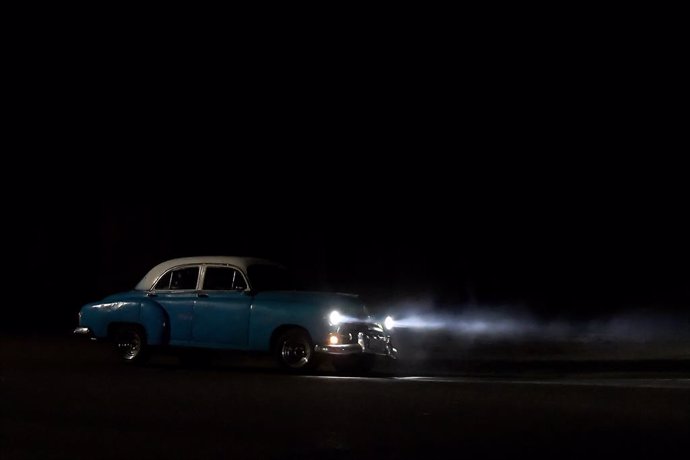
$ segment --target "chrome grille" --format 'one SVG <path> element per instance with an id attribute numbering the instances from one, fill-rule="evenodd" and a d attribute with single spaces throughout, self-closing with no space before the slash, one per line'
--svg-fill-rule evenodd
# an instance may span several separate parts
<path id="1" fill-rule="evenodd" d="M 338 332 L 341 336 L 343 343 L 360 343 L 361 344 L 359 335 L 362 334 L 366 337 L 375 339 L 376 340 L 384 340 L 385 344 L 386 337 L 383 330 L 375 324 L 369 323 L 345 323 L 339 327 Z"/>

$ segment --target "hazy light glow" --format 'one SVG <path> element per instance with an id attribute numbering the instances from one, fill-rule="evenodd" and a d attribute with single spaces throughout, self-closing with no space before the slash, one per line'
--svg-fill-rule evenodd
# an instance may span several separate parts
<path id="1" fill-rule="evenodd" d="M 517 318 L 506 315 L 478 314 L 443 315 L 433 314 L 422 314 L 418 315 L 410 315 L 394 320 L 395 329 L 442 330 L 455 333 L 478 335 L 521 335 L 527 333 L 535 332 L 536 326 L 529 321 L 523 321 L 522 318 Z"/>
<path id="2" fill-rule="evenodd" d="M 527 309 L 518 307 L 495 307 L 487 306 L 466 308 L 453 312 L 434 312 L 411 308 L 397 314 L 394 324 L 396 330 L 404 334 L 406 330 L 419 334 L 425 333 L 434 334 L 443 333 L 446 337 L 453 336 L 466 339 L 482 338 L 503 339 L 572 341 L 585 342 L 610 340 L 640 342 L 651 340 L 690 340 L 690 313 L 667 312 L 649 309 L 633 309 L 629 311 L 587 320 L 574 320 L 566 318 L 541 319 L 533 315 Z"/>
<path id="3" fill-rule="evenodd" d="M 390 316 L 387 316 L 384 321 L 384 325 L 386 329 L 390 330 L 394 328 L 395 324 L 395 323 L 394 319 Z"/>
<path id="4" fill-rule="evenodd" d="M 331 335 L 329 338 L 329 343 L 332 345 L 337 345 L 339 341 L 338 337 L 335 335 Z"/>

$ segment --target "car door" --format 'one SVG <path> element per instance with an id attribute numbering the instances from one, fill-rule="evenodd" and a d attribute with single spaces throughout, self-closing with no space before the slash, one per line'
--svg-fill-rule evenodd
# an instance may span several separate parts
<path id="1" fill-rule="evenodd" d="M 201 266 L 183 266 L 169 271 L 156 282 L 153 291 L 153 298 L 166 310 L 170 324 L 170 343 L 184 344 L 192 340 L 193 316 L 194 304 L 197 299 L 197 284 Z"/>
<path id="2" fill-rule="evenodd" d="M 238 269 L 228 266 L 220 266 L 208 265 L 203 268 L 202 279 L 202 285 L 195 303 L 192 337 L 196 343 L 221 344 L 234 348 L 243 348 L 247 347 L 249 319 L 252 297 L 244 292 L 247 286 L 244 276 Z"/>

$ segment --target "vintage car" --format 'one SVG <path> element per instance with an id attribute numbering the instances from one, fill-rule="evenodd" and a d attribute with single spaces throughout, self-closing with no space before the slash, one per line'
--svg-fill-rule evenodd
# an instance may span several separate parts
<path id="1" fill-rule="evenodd" d="M 358 296 L 350 294 L 291 290 L 287 269 L 276 263 L 254 258 L 213 256 L 180 258 L 166 261 L 152 268 L 131 291 L 115 294 L 82 307 L 79 314 L 79 325 L 73 333 L 94 339 L 112 341 L 119 357 L 126 362 L 144 362 L 152 347 L 224 349 L 271 352 L 285 369 L 296 371 L 314 368 L 320 356 L 330 356 L 334 367 L 339 370 L 370 370 L 376 358 L 395 358 L 397 353 L 391 342 L 392 319 L 388 317 L 382 322 L 375 321 Z"/>

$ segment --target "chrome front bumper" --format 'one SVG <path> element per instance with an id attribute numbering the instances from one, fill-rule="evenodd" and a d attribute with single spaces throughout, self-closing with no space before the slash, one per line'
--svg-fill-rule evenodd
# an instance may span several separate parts
<path id="1" fill-rule="evenodd" d="M 357 335 L 357 343 L 342 344 L 336 345 L 315 345 L 315 352 L 332 355 L 346 355 L 367 354 L 388 357 L 393 359 L 397 359 L 397 350 L 391 345 L 389 337 L 382 337 L 368 334 L 360 331 Z"/>

